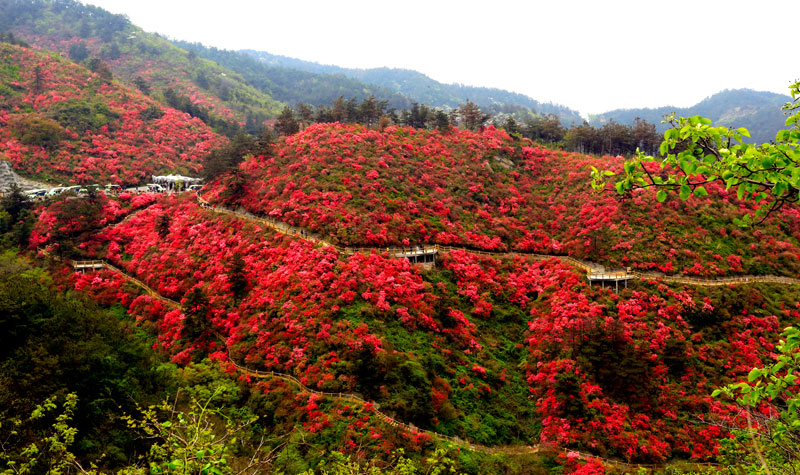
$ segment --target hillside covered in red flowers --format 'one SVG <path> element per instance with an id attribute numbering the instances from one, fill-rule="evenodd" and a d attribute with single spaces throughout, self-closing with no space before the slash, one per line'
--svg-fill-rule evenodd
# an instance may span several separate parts
<path id="1" fill-rule="evenodd" d="M 431 243 L 457 245 L 480 250 L 521 251 L 575 256 L 607 265 L 707 277 L 748 273 L 796 275 L 800 269 L 800 223 L 796 206 L 782 211 L 754 230 L 741 231 L 732 220 L 751 210 L 752 204 L 740 201 L 720 187 L 709 187 L 709 196 L 682 202 L 676 197 L 660 204 L 654 198 L 655 192 L 643 190 L 623 201 L 613 193 L 596 194 L 589 185 L 591 168 L 621 170 L 622 157 L 600 157 L 543 149 L 529 142 L 514 141 L 504 131 L 490 127 L 479 133 L 455 129 L 447 133 L 398 127 L 375 130 L 356 125 L 317 124 L 275 145 L 272 155 L 253 157 L 243 164 L 244 180 L 225 179 L 206 196 L 222 204 L 241 205 L 250 211 L 305 228 L 343 245 L 404 246 Z"/>
<path id="2" fill-rule="evenodd" d="M 88 62 L 94 58 L 102 60 L 119 80 L 166 103 L 173 100 L 172 106 L 201 117 L 208 124 L 213 124 L 218 132 L 231 132 L 244 125 L 259 127 L 278 114 L 281 104 L 262 91 L 248 85 L 241 76 L 213 62 L 193 55 L 175 46 L 160 35 L 146 32 L 121 15 L 116 15 L 98 7 L 74 1 L 57 1 L 36 0 L 27 2 L 3 1 L 0 5 L 0 29 L 12 33 L 35 48 L 57 52 L 77 62 Z"/>
<path id="3" fill-rule="evenodd" d="M 68 200 L 43 208 L 30 245 L 55 251 L 71 236 L 81 242 L 77 251 L 88 257 L 104 257 L 182 306 L 176 310 L 151 297 L 131 294 L 120 275 L 104 272 L 79 276 L 74 285 L 107 303 L 121 302 L 141 323 L 157 332 L 160 346 L 181 363 L 209 354 L 227 368 L 227 352 L 248 366 L 292 374 L 308 386 L 332 392 L 357 391 L 400 420 L 488 445 L 546 443 L 628 460 L 658 462 L 674 458 L 705 460 L 715 455 L 723 430 L 702 420 L 733 420 L 737 410 L 709 396 L 717 386 L 745 377 L 752 367 L 769 359 L 781 328 L 799 318 L 797 288 L 765 284 L 707 289 L 643 281 L 616 292 L 587 285 L 580 272 L 555 259 L 538 262 L 522 256 L 494 259 L 459 250 L 445 254 L 433 271 L 378 253 L 345 256 L 296 238 L 276 234 L 252 222 L 199 208 L 190 198 L 123 197 L 120 203 L 99 198 L 92 209 L 71 210 L 78 200 Z M 340 433 L 339 448 L 355 444 L 356 434 L 367 433 L 377 448 L 407 444 L 376 422 L 363 422 Z M 325 437 L 340 424 L 340 416 L 310 403 L 300 408 L 304 430 Z M 141 209 L 117 225 L 109 225 L 136 209 Z"/>
<path id="4" fill-rule="evenodd" d="M 149 181 L 151 175 L 171 172 L 196 175 L 202 166 L 202 159 L 209 150 L 227 142 L 201 121 L 173 108 L 165 107 L 136 90 L 125 87 L 106 76 L 91 71 L 56 54 L 41 53 L 24 47 L 1 43 L 0 48 L 0 155 L 24 175 L 66 184 L 113 183 L 129 185 Z"/>

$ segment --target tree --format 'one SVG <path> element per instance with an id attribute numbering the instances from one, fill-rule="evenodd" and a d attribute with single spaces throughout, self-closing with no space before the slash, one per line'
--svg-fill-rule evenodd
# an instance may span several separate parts
<path id="1" fill-rule="evenodd" d="M 800 80 L 790 86 L 792 101 L 785 104 L 783 108 L 788 114 L 785 124 L 789 129 L 779 131 L 774 142 L 757 145 L 746 144 L 743 137 L 750 137 L 746 128 L 733 129 L 713 126 L 710 120 L 699 116 L 684 118 L 671 116 L 666 119 L 673 126 L 666 131 L 659 150 L 662 157 L 658 159 L 639 150 L 634 158 L 625 162 L 622 178 L 613 184 L 618 194 L 627 194 L 636 189 L 658 187 L 657 200 L 663 203 L 671 192 L 676 192 L 683 201 L 693 195 L 701 197 L 708 194 L 704 185 L 715 182 L 723 183 L 726 189 L 736 189 L 738 198 L 755 201 L 757 205 L 755 212 L 734 220 L 737 225 L 746 226 L 761 222 L 784 205 L 800 201 L 800 149 L 797 144 L 800 139 Z M 592 170 L 594 189 L 605 190 L 607 178 L 615 175 L 612 171 Z M 649 164 L 658 160 L 663 171 L 659 173 Z"/>
<path id="2" fill-rule="evenodd" d="M 461 105 L 458 110 L 464 124 L 467 129 L 475 131 L 482 127 L 489 118 L 489 116 L 483 113 L 477 105 L 469 100 L 467 100 L 465 104 Z"/>
<path id="3" fill-rule="evenodd" d="M 508 116 L 501 127 L 507 132 L 512 135 L 521 134 L 521 128 L 517 122 L 512 116 Z"/>
<path id="4" fill-rule="evenodd" d="M 108 65 L 99 58 L 92 58 L 89 62 L 89 69 L 93 72 L 97 74 L 103 81 L 107 83 L 112 81 L 113 75 Z"/>
<path id="5" fill-rule="evenodd" d="M 567 130 L 561 125 L 561 121 L 556 115 L 551 113 L 544 116 L 539 116 L 526 120 L 524 135 L 529 138 L 538 142 L 557 143 L 564 139 Z M 588 123 L 583 125 L 588 127 Z"/>
<path id="6" fill-rule="evenodd" d="M 300 128 L 292 108 L 287 106 L 283 109 L 276 122 L 275 129 L 279 134 L 286 136 L 292 135 L 298 132 Z"/>
<path id="7" fill-rule="evenodd" d="M 782 334 L 784 339 L 777 345 L 778 356 L 773 364 L 760 368 L 755 368 L 750 371 L 747 382 L 735 383 L 714 391 L 713 396 L 730 398 L 742 409 L 747 428 L 729 427 L 736 437 L 735 442 L 744 445 L 744 450 L 738 452 L 735 462 L 739 467 L 747 468 L 747 473 L 796 473 L 800 467 L 800 395 L 797 391 L 798 377 L 800 370 L 800 330 L 793 327 L 787 327 Z"/>
<path id="8" fill-rule="evenodd" d="M 447 133 L 451 130 L 451 126 L 450 119 L 447 113 L 441 110 L 437 109 L 434 115 L 434 127 L 438 130 L 443 133 Z"/>
<path id="9" fill-rule="evenodd" d="M 230 289 L 233 294 L 235 299 L 239 299 L 246 293 L 249 283 L 245 271 L 246 264 L 242 256 L 239 252 L 235 252 L 232 256 L 231 260 L 226 270 L 228 281 L 230 285 Z"/>
<path id="10" fill-rule="evenodd" d="M 199 287 L 193 287 L 185 296 L 182 302 L 182 308 L 184 315 L 182 336 L 185 341 L 192 342 L 204 335 L 209 328 L 208 316 L 209 310 L 209 300 L 204 290 Z"/>
<path id="11" fill-rule="evenodd" d="M 228 144 L 210 151 L 205 157 L 203 167 L 203 175 L 206 180 L 209 181 L 226 172 L 238 169 L 239 164 L 258 147 L 259 143 L 251 136 L 243 134 L 238 134 Z"/>
<path id="12" fill-rule="evenodd" d="M 58 147 L 62 140 L 66 139 L 66 133 L 57 121 L 36 114 L 27 114 L 17 118 L 13 118 L 10 122 L 12 133 L 22 144 L 40 146 L 48 150 L 52 150 Z"/>
<path id="13" fill-rule="evenodd" d="M 313 122 L 314 112 L 313 107 L 308 104 L 301 103 L 297 105 L 297 112 L 300 120 L 300 124 L 301 128 L 304 128 Z"/>
<path id="14" fill-rule="evenodd" d="M 85 59 L 89 56 L 89 52 L 84 42 L 76 42 L 71 45 L 68 50 L 69 57 L 73 60 L 77 62 L 83 61 Z"/>
<path id="15" fill-rule="evenodd" d="M 169 234 L 172 217 L 167 213 L 165 213 L 158 217 L 156 224 L 159 236 L 163 239 Z"/>
<path id="16" fill-rule="evenodd" d="M 143 93 L 146 95 L 150 95 L 150 87 L 146 80 L 141 76 L 136 76 L 133 80 L 134 85 Z"/>

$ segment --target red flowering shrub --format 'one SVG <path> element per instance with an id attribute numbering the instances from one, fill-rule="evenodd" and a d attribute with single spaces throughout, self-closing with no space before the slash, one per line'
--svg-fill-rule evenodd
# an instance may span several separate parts
<path id="1" fill-rule="evenodd" d="M 591 165 L 603 169 L 621 169 L 622 157 L 597 157 L 542 149 L 530 143 L 513 141 L 504 131 L 489 127 L 479 133 L 459 129 L 446 133 L 391 126 L 380 132 L 356 125 L 316 124 L 276 144 L 271 155 L 253 157 L 241 166 L 248 179 L 242 195 L 229 197 L 229 179 L 224 179 L 206 197 L 214 201 L 242 204 L 248 210 L 300 226 L 344 245 L 395 246 L 437 243 L 489 250 L 517 250 L 549 254 L 567 254 L 612 266 L 629 266 L 645 270 L 708 276 L 736 273 L 796 275 L 800 268 L 800 215 L 794 206 L 773 217 L 756 234 L 737 231 L 732 220 L 753 204 L 736 200 L 735 195 L 712 185 L 707 198 L 657 203 L 653 191 L 641 190 L 628 201 L 618 201 L 614 193 L 596 195 L 589 186 Z"/>
<path id="2" fill-rule="evenodd" d="M 72 183 L 101 183 L 136 184 L 149 181 L 151 174 L 171 172 L 196 175 L 200 169 L 203 156 L 211 149 L 224 143 L 225 139 L 214 133 L 202 122 L 174 109 L 160 106 L 154 101 L 135 90 L 101 80 L 97 75 L 56 55 L 42 54 L 29 49 L 0 43 L 0 87 L 8 87 L 12 94 L 0 94 L 0 151 L 16 169 L 27 175 Z M 19 124 L 37 116 L 61 126 L 62 133 L 58 140 L 39 144 L 35 139 L 27 139 L 19 133 Z M 149 116 L 145 113 L 152 108 L 162 111 L 156 116 Z"/>

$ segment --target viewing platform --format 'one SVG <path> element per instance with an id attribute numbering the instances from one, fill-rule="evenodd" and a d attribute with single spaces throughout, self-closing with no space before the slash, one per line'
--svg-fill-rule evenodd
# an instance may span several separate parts
<path id="1" fill-rule="evenodd" d="M 91 260 L 87 261 L 72 261 L 72 265 L 75 270 L 80 270 L 80 271 L 100 269 L 104 268 L 107 265 L 101 260 Z"/>
<path id="2" fill-rule="evenodd" d="M 631 273 L 629 269 L 610 270 L 600 269 L 593 269 L 587 272 L 587 279 L 591 287 L 593 283 L 600 283 L 603 288 L 605 288 L 606 283 L 612 283 L 613 281 L 616 290 L 618 293 L 620 281 L 624 283 L 624 288 L 627 288 L 627 282 L 637 278 L 636 274 Z"/>
<path id="3" fill-rule="evenodd" d="M 392 253 L 393 257 L 398 258 L 406 258 L 412 263 L 416 263 L 426 265 L 435 265 L 438 249 L 435 247 L 413 247 L 409 248 L 394 249 Z"/>

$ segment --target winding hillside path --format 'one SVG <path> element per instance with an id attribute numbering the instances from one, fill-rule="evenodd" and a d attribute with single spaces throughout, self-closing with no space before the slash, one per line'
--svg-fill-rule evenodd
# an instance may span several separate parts
<path id="1" fill-rule="evenodd" d="M 599 460 L 607 467 L 625 471 L 637 471 L 641 469 L 663 469 L 669 464 L 639 464 L 604 458 L 588 453 L 570 449 L 564 449 L 543 444 L 506 446 L 488 446 L 472 443 L 459 438 L 424 429 L 399 421 L 379 410 L 379 404 L 366 400 L 356 393 L 327 392 L 315 390 L 305 385 L 298 379 L 290 374 L 252 369 L 234 360 L 228 352 L 228 361 L 241 375 L 258 379 L 277 379 L 297 387 L 302 392 L 315 395 L 322 398 L 351 402 L 360 406 L 370 404 L 375 415 L 386 424 L 413 434 L 425 434 L 433 438 L 450 442 L 458 446 L 467 448 L 473 451 L 489 454 L 522 455 L 543 452 L 551 453 L 563 451 L 570 457 L 588 461 L 594 459 Z M 147 294 L 174 308 L 181 308 L 180 303 L 161 295 L 145 283 L 104 260 L 88 260 L 82 261 L 68 260 L 67 262 L 76 271 L 84 272 L 105 269 L 118 273 L 127 280 L 139 287 Z M 719 464 L 698 462 L 691 465 L 698 468 L 703 467 L 709 468 L 720 467 Z M 218 338 L 225 340 L 222 335 L 216 334 Z"/>
<path id="2" fill-rule="evenodd" d="M 291 226 L 283 222 L 269 218 L 264 218 L 240 209 L 236 210 L 210 204 L 197 193 L 196 195 L 199 205 L 216 213 L 230 215 L 256 222 L 280 233 L 309 241 L 323 246 L 335 248 L 340 254 L 349 255 L 361 252 L 372 252 L 387 253 L 397 258 L 427 255 L 437 255 L 443 252 L 461 250 L 476 254 L 499 258 L 518 256 L 530 257 L 536 260 L 548 260 L 554 258 L 585 271 L 588 282 L 624 282 L 632 280 L 660 281 L 674 283 L 709 287 L 761 283 L 771 283 L 787 285 L 800 285 L 800 279 L 789 277 L 770 275 L 743 275 L 727 277 L 706 278 L 680 275 L 671 275 L 655 272 L 644 272 L 627 269 L 606 269 L 603 265 L 567 256 L 539 254 L 515 251 L 503 252 L 475 250 L 470 248 L 437 244 L 405 247 L 346 247 L 337 245 L 318 235 L 301 228 Z"/>

